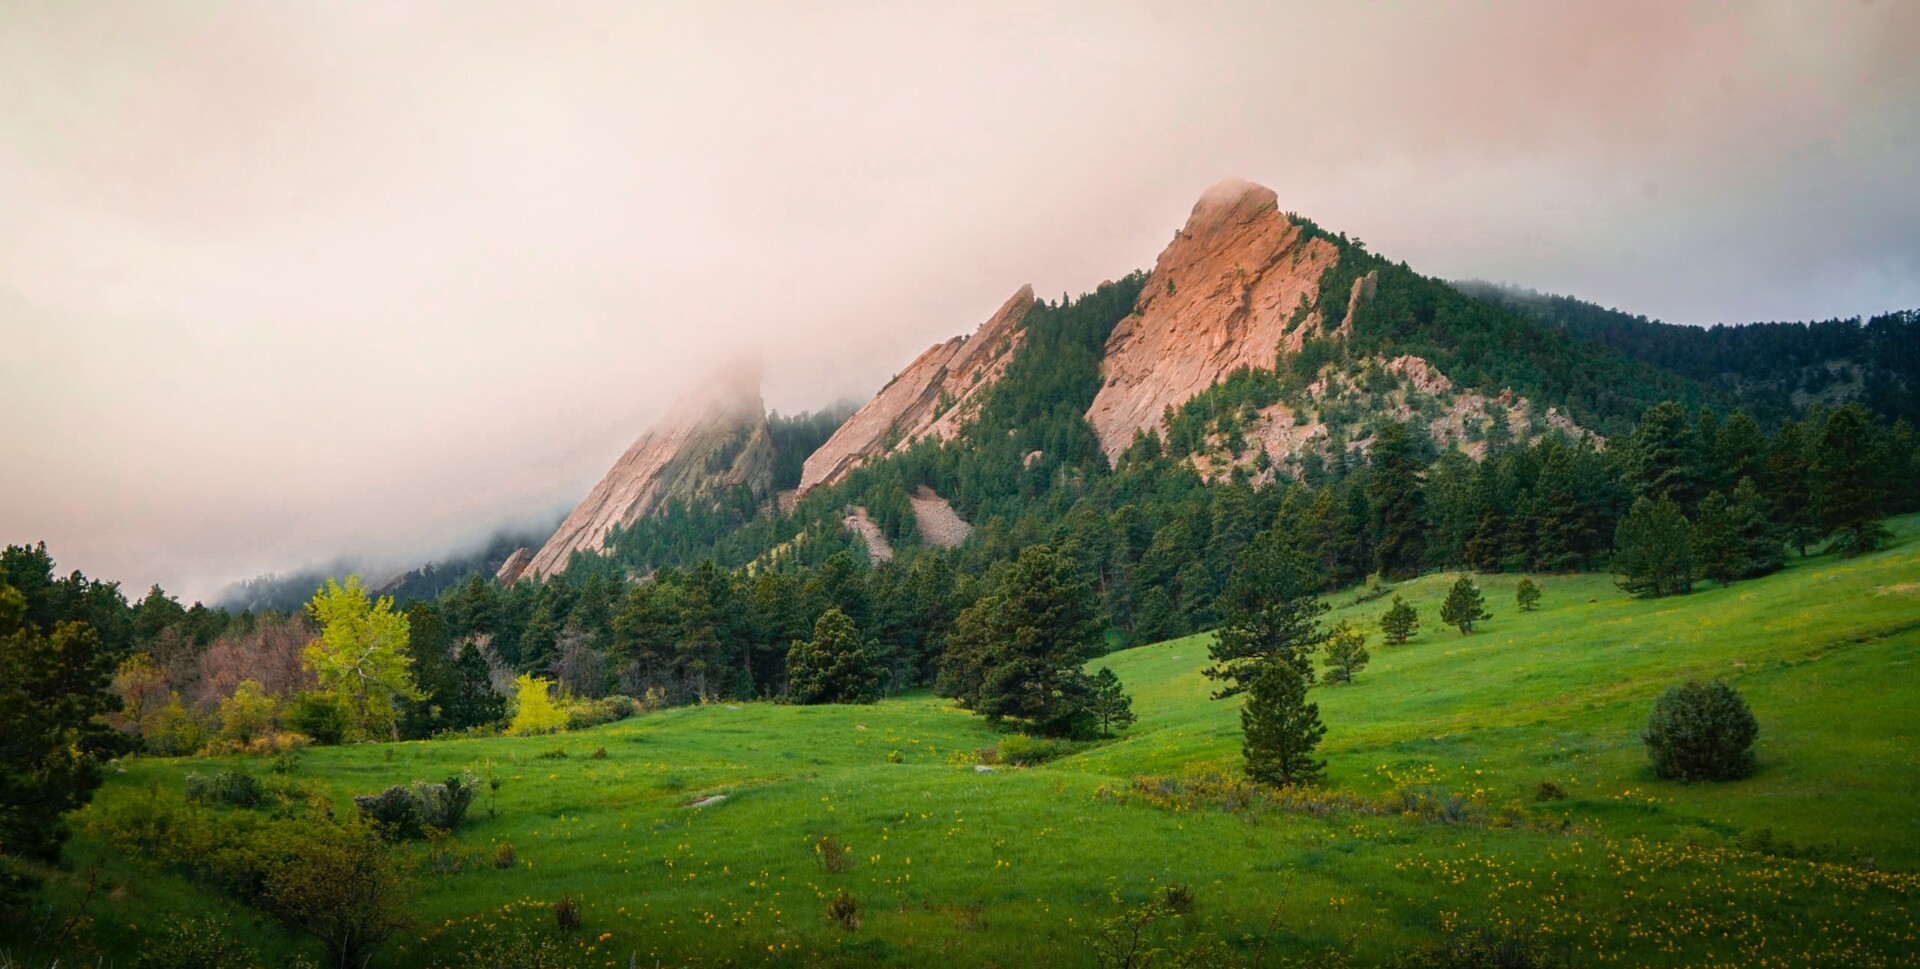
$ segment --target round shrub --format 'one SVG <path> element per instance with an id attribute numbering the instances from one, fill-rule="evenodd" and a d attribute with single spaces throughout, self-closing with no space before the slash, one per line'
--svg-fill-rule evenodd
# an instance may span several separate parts
<path id="1" fill-rule="evenodd" d="M 1663 779 L 1686 781 L 1736 779 L 1750 775 L 1755 767 L 1752 746 L 1759 730 L 1757 722 L 1741 695 L 1722 681 L 1695 681 L 1670 688 L 1656 703 L 1643 737 L 1654 772 Z"/>

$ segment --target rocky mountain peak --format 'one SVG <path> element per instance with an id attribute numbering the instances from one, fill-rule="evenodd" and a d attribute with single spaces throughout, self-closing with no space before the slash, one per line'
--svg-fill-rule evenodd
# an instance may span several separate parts
<path id="1" fill-rule="evenodd" d="M 1022 286 L 970 337 L 956 337 L 928 349 L 888 383 L 805 461 L 799 491 L 836 483 L 867 460 L 906 447 L 923 438 L 950 439 L 981 404 L 984 391 L 999 379 L 1022 339 L 1021 322 L 1036 303 L 1031 286 Z"/>
<path id="2" fill-rule="evenodd" d="M 771 488 L 773 449 L 760 390 L 760 365 L 743 362 L 728 366 L 701 383 L 636 440 L 517 575 L 542 577 L 563 571 L 573 551 L 603 551 L 610 528 L 629 526 L 671 498 L 694 500 L 742 485 L 763 497 Z M 501 579 L 510 581 L 503 566 Z"/>
<path id="3" fill-rule="evenodd" d="M 1132 313 L 1115 328 L 1106 345 L 1102 371 L 1104 382 L 1087 414 L 1110 460 L 1126 448 L 1137 431 L 1157 429 L 1164 413 L 1244 366 L 1272 368 L 1280 350 L 1297 350 L 1307 336 L 1319 331 L 1319 317 L 1309 309 L 1317 298 L 1320 278 L 1338 259 L 1338 250 L 1324 239 L 1311 238 L 1279 209 L 1275 192 L 1253 183 L 1231 178 L 1207 189 L 1195 205 L 1186 223 L 1160 255 Z"/>

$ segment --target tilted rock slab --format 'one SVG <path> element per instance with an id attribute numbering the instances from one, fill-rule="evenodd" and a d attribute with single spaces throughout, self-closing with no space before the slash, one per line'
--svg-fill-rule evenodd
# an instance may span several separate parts
<path id="1" fill-rule="evenodd" d="M 1103 383 L 1087 414 L 1110 461 L 1118 456 L 1141 430 L 1158 431 L 1167 407 L 1176 407 L 1243 366 L 1273 369 L 1279 350 L 1294 351 L 1321 326 L 1317 313 L 1299 319 L 1298 308 L 1317 299 L 1320 278 L 1338 260 L 1337 249 L 1324 239 L 1306 239 L 1302 229 L 1279 210 L 1275 194 L 1266 187 L 1230 179 L 1209 189 L 1195 206 L 1186 225 L 1161 254 L 1132 314 L 1118 324 L 1106 343 L 1102 369 Z M 1349 300 L 1359 300 L 1363 292 L 1358 283 Z"/>
<path id="2" fill-rule="evenodd" d="M 983 398 L 982 393 L 999 379 L 1023 338 L 1022 320 L 1036 303 L 1031 286 L 1023 286 L 970 337 L 957 337 L 930 348 L 887 384 L 804 462 L 799 491 L 803 494 L 818 486 L 835 484 L 867 460 L 908 447 L 923 438 L 949 440 L 976 411 Z"/>
<path id="3" fill-rule="evenodd" d="M 564 570 L 573 551 L 603 552 L 610 528 L 630 526 L 672 498 L 693 500 L 743 485 L 762 498 L 771 490 L 773 449 L 760 392 L 758 367 L 740 367 L 714 377 L 684 399 L 634 443 L 527 564 L 521 575 L 541 578 Z"/>

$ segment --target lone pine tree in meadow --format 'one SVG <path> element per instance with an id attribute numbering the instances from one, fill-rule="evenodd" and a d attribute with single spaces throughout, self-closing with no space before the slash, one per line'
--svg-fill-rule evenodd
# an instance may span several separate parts
<path id="1" fill-rule="evenodd" d="M 1326 667 L 1326 680 L 1330 683 L 1351 683 L 1355 674 L 1366 665 L 1371 656 L 1365 647 L 1366 635 L 1344 620 L 1330 631 L 1324 651 Z"/>
<path id="2" fill-rule="evenodd" d="M 1516 602 L 1520 611 L 1529 612 L 1537 609 L 1542 597 L 1539 588 L 1528 578 L 1522 578 L 1516 589 Z"/>
<path id="3" fill-rule="evenodd" d="M 1093 691 L 1089 704 L 1089 711 L 1104 737 L 1110 737 L 1113 731 L 1125 729 L 1136 721 L 1136 715 L 1132 712 L 1130 696 L 1125 692 L 1122 683 L 1110 668 L 1103 666 L 1092 678 Z"/>
<path id="4" fill-rule="evenodd" d="M 1395 595 L 1391 606 L 1383 615 L 1380 622 L 1385 642 L 1390 645 L 1401 645 L 1406 643 L 1417 630 L 1419 623 L 1417 610 L 1400 596 Z"/>
<path id="5" fill-rule="evenodd" d="M 1471 633 L 1475 622 L 1491 618 L 1491 614 L 1485 611 L 1483 594 L 1471 577 L 1462 576 L 1452 587 L 1441 609 L 1441 621 L 1458 628 L 1462 635 Z"/>
<path id="6" fill-rule="evenodd" d="M 1244 738 L 1243 749 L 1247 773 L 1254 781 L 1278 785 L 1304 784 L 1318 780 L 1326 763 L 1311 756 L 1325 732 L 1316 704 L 1307 701 L 1308 683 L 1291 662 L 1269 661 L 1252 678 L 1241 714 Z"/>
<path id="7" fill-rule="evenodd" d="M 1289 663 L 1307 685 L 1313 682 L 1312 656 L 1326 640 L 1326 634 L 1319 626 L 1317 618 L 1329 609 L 1315 594 L 1315 580 L 1307 561 L 1277 528 L 1262 533 L 1236 561 L 1226 594 L 1220 600 L 1223 623 L 1209 651 L 1215 664 L 1203 672 L 1209 678 L 1230 682 L 1213 696 L 1221 699 L 1246 691 L 1265 666 L 1276 661 Z"/>

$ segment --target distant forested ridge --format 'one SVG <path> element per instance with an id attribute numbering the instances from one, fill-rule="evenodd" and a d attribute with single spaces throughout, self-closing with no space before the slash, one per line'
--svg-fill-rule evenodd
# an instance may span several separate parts
<path id="1" fill-rule="evenodd" d="M 1574 298 L 1481 281 L 1455 283 L 1462 293 L 1704 384 L 1723 394 L 1729 402 L 1763 419 L 1776 420 L 1797 412 L 1817 400 L 1830 405 L 1855 400 L 1883 416 L 1920 421 L 1920 311 L 1912 309 L 1859 318 L 1803 322 L 1768 322 L 1704 327 L 1670 324 Z"/>

